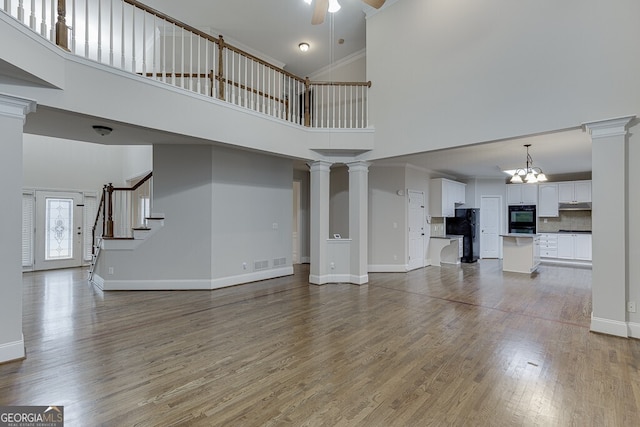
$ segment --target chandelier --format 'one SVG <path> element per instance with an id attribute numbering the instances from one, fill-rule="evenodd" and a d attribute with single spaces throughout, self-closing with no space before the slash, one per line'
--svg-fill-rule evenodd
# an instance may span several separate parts
<path id="1" fill-rule="evenodd" d="M 539 167 L 533 166 L 533 162 L 532 158 L 529 153 L 529 148 L 532 144 L 525 144 L 527 152 L 526 163 L 526 167 L 522 169 L 518 169 L 514 172 L 512 177 L 510 181 L 512 183 L 532 183 L 548 181 L 546 176 Z"/>

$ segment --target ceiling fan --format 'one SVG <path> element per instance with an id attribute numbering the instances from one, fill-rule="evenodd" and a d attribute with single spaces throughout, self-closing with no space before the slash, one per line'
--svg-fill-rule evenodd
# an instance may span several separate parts
<path id="1" fill-rule="evenodd" d="M 336 12 L 340 7 L 337 0 L 315 0 L 315 5 L 313 14 L 312 19 L 312 24 L 317 25 L 323 23 L 327 11 L 332 12 Z M 377 9 L 378 9 L 384 4 L 386 0 L 361 0 L 365 3 Z M 310 3 L 310 0 L 307 0 L 307 3 Z"/>

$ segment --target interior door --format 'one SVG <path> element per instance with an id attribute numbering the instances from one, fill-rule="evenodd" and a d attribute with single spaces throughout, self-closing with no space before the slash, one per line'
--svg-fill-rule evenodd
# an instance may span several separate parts
<path id="1" fill-rule="evenodd" d="M 35 259 L 35 270 L 42 270 L 77 267 L 82 266 L 83 222 L 82 194 L 73 192 L 41 191 L 36 191 Z"/>
<path id="2" fill-rule="evenodd" d="M 500 232 L 502 196 L 481 196 L 480 219 L 480 258 L 500 258 Z"/>
<path id="3" fill-rule="evenodd" d="M 424 267 L 425 257 L 424 249 L 425 247 L 424 224 L 425 213 L 424 202 L 424 193 L 419 191 L 409 190 L 408 192 L 409 198 L 408 202 L 409 222 L 409 258 L 408 269 L 411 270 Z"/>

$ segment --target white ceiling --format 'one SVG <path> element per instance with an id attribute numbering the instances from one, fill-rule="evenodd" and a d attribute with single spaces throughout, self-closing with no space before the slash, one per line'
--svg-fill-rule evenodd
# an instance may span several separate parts
<path id="1" fill-rule="evenodd" d="M 502 178 L 507 176 L 503 171 L 526 167 L 526 151 L 525 144 L 531 144 L 529 150 L 534 166 L 540 167 L 546 175 L 552 179 L 566 175 L 587 173 L 591 171 L 591 141 L 588 133 L 581 128 L 565 131 L 516 139 L 512 139 L 445 150 L 441 150 L 389 159 L 379 162 L 383 164 L 407 163 L 445 175 L 460 178 Z"/>
<path id="2" fill-rule="evenodd" d="M 333 14 L 328 13 L 324 23 L 320 25 L 310 25 L 314 4 L 308 5 L 302 0 L 194 0 L 186 1 L 164 0 L 142 0 L 144 4 L 214 36 L 223 35 L 227 43 L 239 42 L 239 48 L 248 48 L 277 62 L 288 71 L 300 77 L 305 77 L 332 63 L 364 49 L 365 45 L 365 10 L 375 10 L 358 0 L 339 0 L 341 7 L 340 12 Z M 303 54 L 297 46 L 302 42 L 310 43 L 310 50 Z M 344 44 L 338 44 L 338 39 L 344 39 Z"/>

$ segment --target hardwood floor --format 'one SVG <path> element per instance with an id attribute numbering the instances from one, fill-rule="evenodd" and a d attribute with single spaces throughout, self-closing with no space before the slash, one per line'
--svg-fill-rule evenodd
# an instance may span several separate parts
<path id="1" fill-rule="evenodd" d="M 0 405 L 64 405 L 67 426 L 168 426 L 172 425 L 225 426 L 315 426 L 319 425 L 406 426 L 452 425 L 467 426 L 634 426 L 640 424 L 640 342 L 590 333 L 591 271 L 587 269 L 543 265 L 533 276 L 501 272 L 499 261 L 487 260 L 480 263 L 455 267 L 431 267 L 406 273 L 371 274 L 369 286 L 334 284 L 318 287 L 307 284 L 308 266 L 297 266 L 294 276 L 212 291 L 160 292 L 100 292 L 86 283 L 86 270 L 65 270 L 24 274 L 24 332 L 28 359 L 0 365 Z"/>

